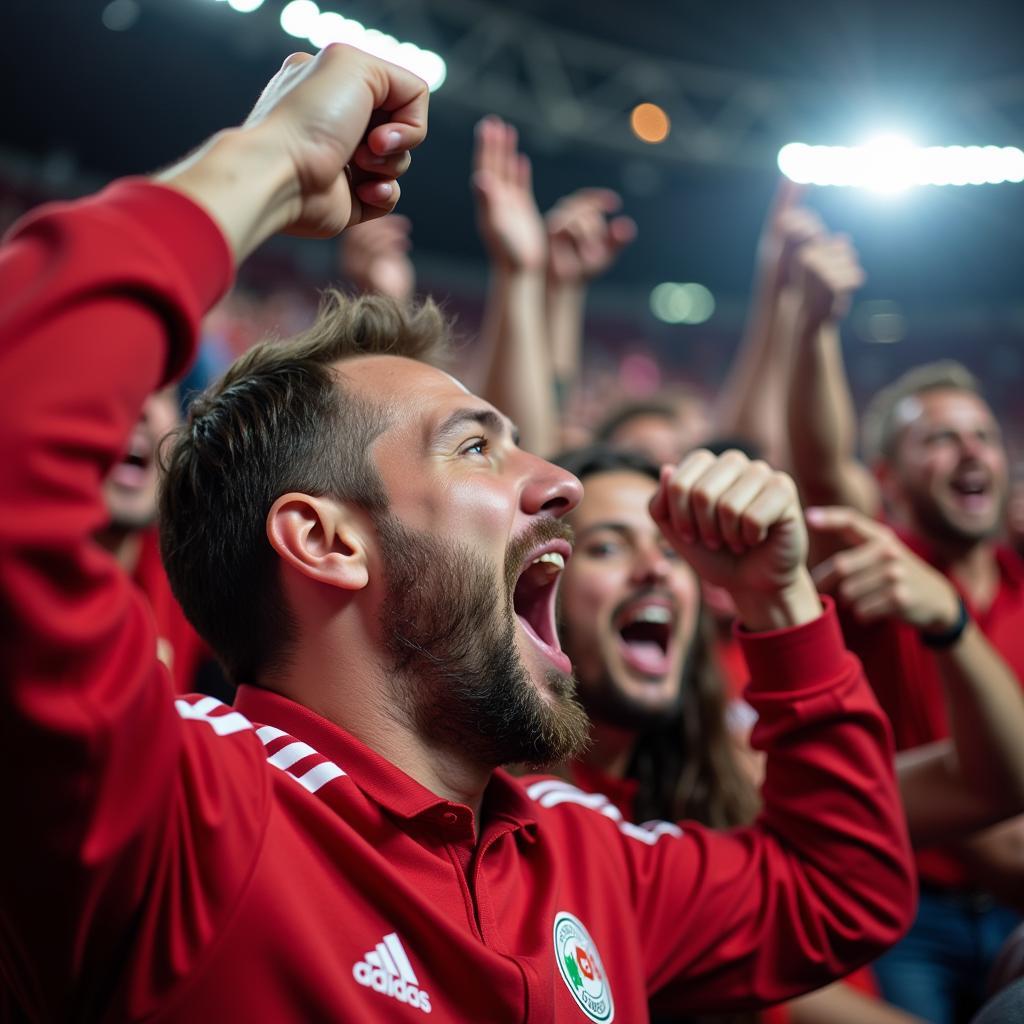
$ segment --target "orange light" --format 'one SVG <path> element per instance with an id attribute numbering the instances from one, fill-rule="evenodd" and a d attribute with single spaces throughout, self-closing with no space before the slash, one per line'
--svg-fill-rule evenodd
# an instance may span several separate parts
<path id="1" fill-rule="evenodd" d="M 636 137 L 647 143 L 656 144 L 663 142 L 668 136 L 670 129 L 670 121 L 665 111 L 654 103 L 640 103 L 632 111 L 630 117 L 631 128 Z"/>

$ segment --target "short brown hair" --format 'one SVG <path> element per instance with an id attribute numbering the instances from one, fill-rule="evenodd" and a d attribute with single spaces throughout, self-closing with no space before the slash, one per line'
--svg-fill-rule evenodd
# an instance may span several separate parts
<path id="1" fill-rule="evenodd" d="M 862 425 L 862 446 L 865 459 L 869 464 L 893 456 L 901 425 L 898 418 L 899 407 L 906 398 L 937 390 L 962 390 L 982 396 L 980 381 L 965 367 L 954 360 L 942 360 L 913 367 L 877 393 L 866 408 Z"/>
<path id="2" fill-rule="evenodd" d="M 447 356 L 450 342 L 449 325 L 432 301 L 407 309 L 381 295 L 349 298 L 334 290 L 327 292 L 315 323 L 307 332 L 287 341 L 267 341 L 255 346 L 192 403 L 165 462 L 159 513 L 161 550 L 173 592 L 197 631 L 216 653 L 232 682 L 258 681 L 262 673 L 282 667 L 295 637 L 295 623 L 281 595 L 277 559 L 266 536 L 266 517 L 275 499 L 291 490 L 353 502 L 376 514 L 387 506 L 387 495 L 369 455 L 370 444 L 387 427 L 389 411 L 356 395 L 342 385 L 331 365 L 341 360 L 369 354 L 392 354 L 438 364 Z"/>

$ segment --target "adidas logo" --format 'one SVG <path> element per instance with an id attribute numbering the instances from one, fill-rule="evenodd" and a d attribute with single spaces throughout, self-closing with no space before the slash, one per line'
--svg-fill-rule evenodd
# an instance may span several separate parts
<path id="1" fill-rule="evenodd" d="M 402 1002 L 427 1014 L 431 1012 L 430 994 L 419 988 L 419 982 L 397 934 L 393 932 L 384 936 L 374 949 L 367 952 L 362 959 L 353 965 L 353 976 L 359 984 Z"/>

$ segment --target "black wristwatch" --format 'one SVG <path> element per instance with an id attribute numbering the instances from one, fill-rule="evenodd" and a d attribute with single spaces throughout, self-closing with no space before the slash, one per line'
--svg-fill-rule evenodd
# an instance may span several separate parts
<path id="1" fill-rule="evenodd" d="M 958 602 L 959 610 L 957 619 L 954 625 L 941 633 L 930 633 L 921 631 L 920 636 L 923 644 L 934 649 L 945 649 L 951 647 L 960 639 L 970 620 L 966 605 L 962 597 L 958 595 Z"/>

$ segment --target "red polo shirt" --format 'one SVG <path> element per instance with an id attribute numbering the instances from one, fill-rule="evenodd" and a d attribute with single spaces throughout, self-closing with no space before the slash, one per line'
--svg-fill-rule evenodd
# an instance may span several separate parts
<path id="1" fill-rule="evenodd" d="M 161 559 L 156 528 L 149 528 L 142 533 L 139 557 L 132 579 L 145 595 L 155 621 L 157 636 L 157 655 L 170 670 L 176 692 L 183 694 L 193 692 L 198 688 L 197 673 L 203 663 L 212 659 L 212 654 L 188 621 L 173 594 Z"/>
<path id="2" fill-rule="evenodd" d="M 12 770 L 0 774 L 1 804 L 16 837 L 0 845 L 0 975 L 30 1019 L 302 1022 L 419 1020 L 510 1022 L 642 1021 L 649 998 L 676 1010 L 752 1006 L 782 999 L 847 971 L 895 941 L 913 918 L 913 870 L 894 778 L 890 730 L 855 660 L 844 650 L 833 610 L 803 627 L 744 638 L 752 680 L 748 698 L 761 715 L 752 740 L 769 752 L 763 815 L 752 828 L 717 834 L 694 824 L 638 829 L 607 803 L 556 779 L 517 782 L 497 771 L 486 792 L 480 818 L 426 789 L 338 726 L 269 691 L 244 689 L 234 710 L 209 697 L 174 698 L 168 674 L 156 658 L 156 630 L 143 596 L 92 538 L 106 516 L 100 488 L 148 394 L 189 362 L 200 316 L 223 290 L 231 271 L 225 242 L 207 215 L 177 192 L 130 181 L 88 200 L 35 213 L 0 253 L 0 379 L 22 381 L 0 404 L 0 650 L 0 740 Z"/>
<path id="3" fill-rule="evenodd" d="M 921 642 L 917 629 L 899 620 L 891 619 L 865 626 L 848 615 L 841 615 L 844 637 L 851 650 L 861 659 L 867 676 L 893 726 L 897 749 L 907 749 L 948 737 L 949 731 L 943 687 L 935 653 Z M 979 628 L 1016 674 L 1019 681 L 1024 681 L 1024 561 L 1011 549 L 998 545 L 995 550 L 999 571 L 999 582 L 995 598 L 986 610 L 973 607 L 965 594 L 958 588 Z M 967 873 L 955 855 L 940 848 L 925 848 L 916 853 L 920 878 L 939 886 L 961 886 L 968 883 Z M 918 555 L 935 566 L 936 561 L 925 542 L 909 535 L 900 537 Z"/>

